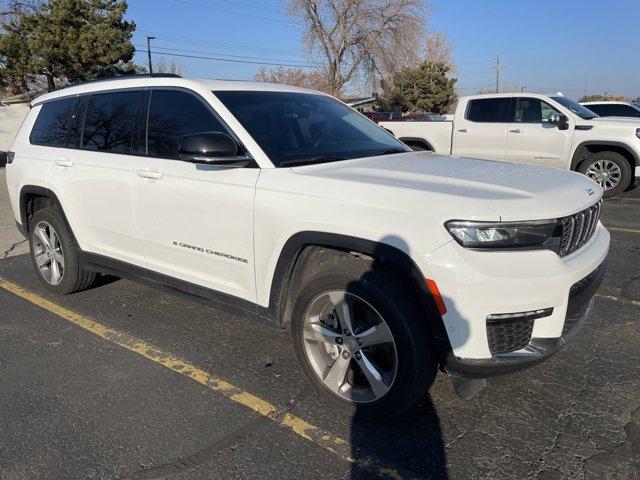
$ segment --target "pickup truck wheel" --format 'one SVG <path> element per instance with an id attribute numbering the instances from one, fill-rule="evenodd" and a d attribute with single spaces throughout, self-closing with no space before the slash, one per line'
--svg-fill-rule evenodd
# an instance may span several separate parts
<path id="1" fill-rule="evenodd" d="M 415 301 L 407 295 L 403 283 L 387 271 L 378 269 L 370 263 L 347 254 L 339 257 L 339 261 L 327 261 L 313 268 L 314 274 L 306 278 L 298 293 L 292 312 L 292 337 L 298 363 L 320 396 L 334 406 L 355 417 L 371 421 L 381 421 L 401 414 L 426 394 L 437 373 L 437 362 L 434 357 L 434 349 L 424 320 L 414 307 Z"/>
<path id="2" fill-rule="evenodd" d="M 47 207 L 37 211 L 30 220 L 29 235 L 30 252 L 34 268 L 43 284 L 51 291 L 58 294 L 68 294 L 83 290 L 92 285 L 96 277 L 96 273 L 85 270 L 79 261 L 77 249 L 64 220 L 58 210 L 54 207 Z"/>
<path id="3" fill-rule="evenodd" d="M 604 190 L 604 197 L 612 197 L 624 191 L 630 183 L 632 175 L 631 167 L 626 158 L 619 154 L 614 152 L 605 151 L 596 153 L 584 160 L 580 166 L 579 171 L 598 183 Z"/>

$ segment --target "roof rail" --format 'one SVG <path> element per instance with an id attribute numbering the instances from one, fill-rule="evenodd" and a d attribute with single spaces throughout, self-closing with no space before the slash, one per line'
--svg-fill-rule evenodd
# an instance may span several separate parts
<path id="1" fill-rule="evenodd" d="M 88 84 L 98 83 L 108 81 L 125 80 L 139 78 L 182 78 L 182 76 L 174 73 L 156 73 L 152 74 L 135 74 L 100 78 L 92 80 L 82 81 L 70 83 L 55 89 L 55 90 L 59 90 L 71 87 Z"/>

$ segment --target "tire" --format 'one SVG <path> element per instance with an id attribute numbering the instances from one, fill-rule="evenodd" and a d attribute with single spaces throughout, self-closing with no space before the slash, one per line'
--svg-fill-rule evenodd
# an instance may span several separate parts
<path id="1" fill-rule="evenodd" d="M 51 292 L 64 295 L 81 291 L 90 287 L 95 281 L 97 274 L 84 268 L 78 257 L 78 249 L 74 240 L 71 235 L 64 219 L 56 207 L 47 207 L 39 210 L 34 214 L 29 223 L 29 242 L 32 262 L 35 270 L 40 280 Z M 42 238 L 42 231 L 51 246 L 53 241 L 53 249 L 47 247 L 46 243 Z M 54 275 L 57 270 L 58 276 Z"/>
<path id="2" fill-rule="evenodd" d="M 608 151 L 596 153 L 586 158 L 581 164 L 579 168 L 579 172 L 589 177 L 605 189 L 604 197 L 612 197 L 624 191 L 629 186 L 633 176 L 632 168 L 626 158 L 617 153 Z"/>
<path id="3" fill-rule="evenodd" d="M 406 293 L 409 289 L 399 277 L 371 262 L 349 255 L 324 250 L 320 255 L 310 256 L 293 301 L 291 332 L 295 354 L 299 365 L 318 394 L 328 403 L 354 417 L 369 421 L 381 421 L 400 415 L 425 396 L 436 375 L 438 365 L 435 355 L 435 347 L 424 317 L 415 307 L 417 302 Z M 330 330 L 340 333 L 342 346 L 305 339 L 310 324 L 307 319 L 314 318 L 319 305 L 327 302 L 327 308 L 336 313 L 332 296 L 340 294 L 344 295 L 344 301 L 350 305 L 354 325 L 362 320 L 373 321 L 376 312 L 389 329 L 393 343 L 357 347 L 353 339 L 364 339 L 363 330 L 371 331 L 369 326 L 364 327 L 354 326 L 355 331 L 350 337 L 340 326 L 341 321 L 328 315 L 333 323 Z M 374 368 L 389 382 L 391 376 L 385 369 L 393 371 L 393 379 L 389 383 L 387 393 L 378 394 L 372 390 L 365 394 L 368 381 L 360 365 L 367 365 L 366 360 L 373 361 Z M 347 392 L 329 388 L 325 383 L 332 369 L 350 347 L 349 371 L 342 386 Z M 396 368 L 389 368 L 392 348 Z M 388 331 L 378 322 L 379 331 Z M 328 328 L 328 323 L 314 323 Z M 325 348 L 326 359 L 321 352 Z M 326 348 L 333 349 L 330 354 Z"/>

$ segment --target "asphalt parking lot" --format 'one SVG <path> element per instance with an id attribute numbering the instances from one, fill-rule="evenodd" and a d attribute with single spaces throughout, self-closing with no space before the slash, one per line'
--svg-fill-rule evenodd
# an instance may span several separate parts
<path id="1" fill-rule="evenodd" d="M 640 186 L 605 203 L 602 220 L 612 233 L 608 272 L 588 324 L 575 341 L 545 364 L 511 376 L 489 380 L 487 388 L 468 402 L 456 397 L 446 376 L 440 374 L 425 401 L 399 420 L 380 424 L 356 423 L 317 400 L 296 366 L 288 336 L 262 324 L 128 281 L 106 278 L 98 288 L 67 297 L 50 296 L 35 278 L 25 244 L 15 230 L 6 195 L 4 169 L 0 169 L 0 479 L 72 478 L 193 479 L 227 478 L 250 479 L 484 478 L 499 479 L 639 479 L 640 473 Z"/>

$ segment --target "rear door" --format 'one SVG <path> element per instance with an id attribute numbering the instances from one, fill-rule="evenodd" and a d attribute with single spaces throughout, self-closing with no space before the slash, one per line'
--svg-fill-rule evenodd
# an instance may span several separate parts
<path id="1" fill-rule="evenodd" d="M 502 161 L 504 160 L 505 147 L 509 118 L 511 98 L 505 97 L 481 98 L 469 100 L 466 110 L 461 118 L 456 118 L 454 124 L 452 154 L 456 156 Z"/>
<path id="2" fill-rule="evenodd" d="M 180 159 L 178 153 L 178 141 L 181 136 L 196 133 L 218 131 L 234 135 L 208 103 L 196 93 L 185 89 L 154 89 L 149 92 L 145 149 L 135 158 L 132 173 L 133 206 L 140 243 L 138 263 L 149 270 L 255 302 L 255 288 L 253 250 L 253 203 L 256 184 L 260 170 L 252 166 L 239 168 L 191 163 Z"/>
<path id="3" fill-rule="evenodd" d="M 135 115 L 144 93 L 138 90 L 123 90 L 82 96 L 78 98 L 64 148 L 55 148 L 52 154 L 52 163 L 47 180 L 48 187 L 56 193 L 82 250 L 130 262 L 137 245 L 136 231 L 131 208 L 130 183 L 131 154 Z"/>
<path id="4" fill-rule="evenodd" d="M 515 109 L 513 122 L 509 124 L 505 153 L 505 160 L 509 162 L 538 165 L 557 168 L 564 168 L 568 157 L 573 135 L 573 127 L 571 118 L 568 130 L 560 130 L 558 126 L 549 122 L 549 117 L 554 113 L 561 114 L 558 110 L 539 98 L 517 97 L 515 101 Z"/>

